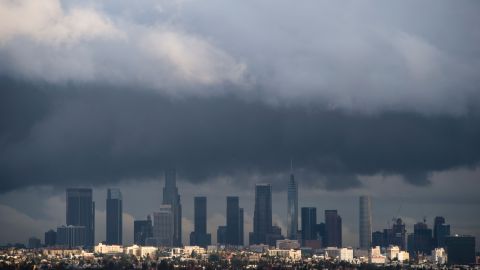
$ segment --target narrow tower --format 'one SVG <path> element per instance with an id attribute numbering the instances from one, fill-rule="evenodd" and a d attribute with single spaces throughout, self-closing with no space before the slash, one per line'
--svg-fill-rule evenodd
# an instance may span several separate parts
<path id="1" fill-rule="evenodd" d="M 370 249 L 372 242 L 372 226 L 371 205 L 371 201 L 370 196 L 361 196 L 359 199 L 359 244 L 361 249 Z"/>
<path id="2" fill-rule="evenodd" d="M 290 179 L 288 183 L 287 192 L 288 192 L 287 197 L 287 237 L 290 239 L 297 239 L 298 223 L 298 186 L 295 180 L 293 169 L 293 161 L 291 161 L 290 175 Z"/>
<path id="3" fill-rule="evenodd" d="M 122 245 L 122 195 L 119 189 L 108 189 L 107 193 L 106 208 L 106 243 L 111 245 L 113 244 L 118 245 Z"/>
<path id="4" fill-rule="evenodd" d="M 165 186 L 163 189 L 163 205 L 171 205 L 171 211 L 173 215 L 173 246 L 182 246 L 182 209 L 180 200 L 180 196 L 178 192 L 178 189 L 176 185 L 176 169 L 170 169 L 165 171 Z"/>

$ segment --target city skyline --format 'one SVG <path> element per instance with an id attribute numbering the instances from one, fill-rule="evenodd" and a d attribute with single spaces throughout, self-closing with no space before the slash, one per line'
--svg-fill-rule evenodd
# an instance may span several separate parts
<path id="1" fill-rule="evenodd" d="M 347 234 L 351 234 L 350 236 L 351 240 L 346 243 L 345 246 L 359 246 L 358 238 L 359 236 L 358 230 L 357 232 L 349 232 L 350 228 L 355 231 L 355 227 L 359 227 L 358 226 L 358 220 L 354 220 L 357 224 L 353 224 L 349 225 L 349 229 L 347 230 Z M 285 216 L 285 220 L 274 219 L 273 222 L 274 225 L 280 224 L 282 231 L 283 235 L 286 235 L 286 214 Z M 391 222 L 383 220 L 385 223 L 385 225 L 378 225 L 373 227 L 376 228 L 372 231 L 383 230 L 384 228 L 388 228 Z M 133 243 L 133 235 L 131 237 L 132 232 L 129 230 L 124 232 L 124 238 L 128 239 L 132 239 L 125 243 Z M 353 208 L 357 208 L 356 211 L 358 211 L 359 204 L 358 201 L 358 196 L 351 201 L 351 205 L 349 207 Z M 418 222 L 422 221 L 424 217 L 423 215 L 422 217 L 415 220 L 410 225 L 410 229 L 407 225 L 408 233 L 413 232 L 413 225 Z M 211 232 L 213 236 L 212 237 L 212 243 L 216 243 L 216 228 L 209 228 L 209 232 Z M 249 232 L 247 228 L 244 234 L 245 239 L 246 239 L 245 243 L 248 244 L 248 233 L 254 231 L 252 226 Z M 192 230 L 193 232 L 193 226 L 190 231 L 188 224 L 183 223 L 183 227 L 186 231 L 188 236 Z M 427 221 L 429 227 L 432 231 L 434 227 L 434 221 L 432 216 L 432 219 Z M 279 195 L 283 193 L 287 193 L 287 190 L 276 191 L 277 194 L 273 193 L 274 194 L 274 198 Z M 460 235 L 469 233 L 462 233 L 459 229 L 452 231 L 452 233 L 459 233 Z M 131 225 L 133 225 L 133 220 L 140 220 L 145 218 L 140 217 L 138 218 L 132 218 Z M 188 244 L 189 240 L 184 237 L 183 240 L 183 244 Z M 321 217 L 323 212 L 320 206 L 316 206 L 317 210 L 321 212 Z M 162 186 L 165 184 L 164 179 L 160 179 L 160 185 Z M 102 229 L 96 231 L 96 235 L 102 234 Z M 318 222 L 320 223 L 326 221 L 319 217 Z M 208 223 L 211 224 L 211 215 L 207 219 Z M 281 211 L 280 205 L 274 206 L 275 208 Z M 449 218 L 449 223 L 455 223 L 455 221 Z M 98 242 L 106 241 L 106 238 L 102 239 L 99 239 Z M 95 194 L 97 190 L 93 189 L 93 194 Z M 354 219 L 358 219 L 358 212 Z M 301 202 L 299 207 L 304 207 Z M 283 197 L 286 202 L 287 196 Z M 250 209 L 251 213 L 253 214 L 253 209 Z M 301 224 L 301 220 L 299 220 L 299 224 Z M 248 228 L 248 220 L 246 224 Z M 150 215 L 153 213 L 151 212 L 148 214 Z M 239 198 L 243 198 L 240 195 Z M 224 201 L 226 197 L 223 197 Z M 193 207 L 193 201 L 192 203 L 192 209 Z M 441 213 L 436 215 L 442 215 Z M 193 215 L 192 217 L 192 223 L 193 221 Z M 57 227 L 51 227 L 55 229 Z M 104 225 L 101 227 L 105 228 Z M 104 197 L 102 200 L 106 199 Z M 209 227 L 213 225 L 206 226 Z M 253 222 L 253 219 L 250 221 Z M 181 193 L 181 189 L 180 191 L 179 193 Z M 97 224 L 96 226 L 98 226 L 98 222 Z M 43 239 L 42 237 L 39 238 Z M 248 208 L 247 211 L 248 214 Z M 211 210 L 206 210 L 209 211 Z M 286 213 L 286 209 L 285 210 Z"/>
<path id="2" fill-rule="evenodd" d="M 259 2 L 120 0 L 95 1 L 37 0 L 0 1 L 0 218 L 0 244 L 31 241 L 33 247 L 50 230 L 60 229 L 64 242 L 87 239 L 89 247 L 100 241 L 128 243 L 154 238 L 147 224 L 169 220 L 165 205 L 170 205 L 173 218 L 173 245 L 188 244 L 196 222 L 194 196 L 206 197 L 206 232 L 214 244 L 227 228 L 229 242 L 249 244 L 250 236 L 262 242 L 300 234 L 302 206 L 316 208 L 316 234 L 340 231 L 330 245 L 359 246 L 369 242 L 368 231 L 375 233 L 375 241 L 398 242 L 406 249 L 409 236 L 414 249 L 429 249 L 430 232 L 436 243 L 445 243 L 448 232 L 474 236 L 480 249 L 480 215 L 480 176 L 480 29 L 480 2 L 438 0 L 386 2 L 325 0 L 293 2 L 267 0 Z M 68 189 L 86 188 L 83 196 L 65 196 Z M 108 188 L 120 190 L 122 199 L 108 199 Z M 369 195 L 371 207 L 360 207 L 359 196 Z M 338 217 L 325 220 L 325 210 L 337 210 Z M 227 211 L 226 196 L 236 197 L 238 201 Z M 255 187 L 261 183 L 270 185 L 264 190 Z M 154 233 L 169 243 L 159 229 Z M 197 218 L 205 212 L 198 206 Z M 416 237 L 405 234 L 416 230 Z M 318 238 L 308 244 L 318 245 Z"/>
<path id="3" fill-rule="evenodd" d="M 450 227 L 443 216 L 436 216 L 430 227 L 426 222 L 426 218 L 414 224 L 414 231 L 407 231 L 401 218 L 397 218 L 393 225 L 393 229 L 385 228 L 380 240 L 376 234 L 381 231 L 373 232 L 371 226 L 371 196 L 361 194 L 358 198 L 358 220 L 359 228 L 357 237 L 359 237 L 358 245 L 353 247 L 358 248 L 365 250 L 375 246 L 387 247 L 391 245 L 399 246 L 401 250 L 408 250 L 412 255 L 417 252 L 428 253 L 436 247 L 445 247 L 447 237 L 458 233 L 451 234 Z M 50 230 L 45 233 L 45 244 L 52 241 L 50 234 L 54 234 L 53 239 L 58 239 L 56 245 L 67 247 L 73 247 L 77 245 L 91 246 L 88 234 L 88 221 L 81 220 L 88 209 L 94 209 L 95 204 L 92 200 L 93 189 L 83 188 L 66 188 L 66 197 L 69 204 L 66 209 L 67 226 L 58 226 L 57 231 Z M 342 244 L 342 219 L 338 214 L 338 210 L 325 210 L 325 216 L 323 222 L 317 222 L 317 207 L 301 207 L 301 229 L 296 239 L 304 247 L 352 247 Z M 272 243 L 269 239 L 275 227 L 279 229 L 279 239 L 293 239 L 281 236 L 281 228 L 276 225 L 272 226 L 271 215 L 271 202 L 272 198 L 271 185 L 266 183 L 255 184 L 255 213 L 256 224 L 249 234 L 249 242 L 245 245 L 264 244 L 275 245 L 275 239 Z M 172 205 L 161 204 L 159 210 L 153 212 L 153 220 L 147 215 L 147 221 L 142 220 L 134 220 L 143 226 L 148 221 L 151 233 L 141 242 L 135 242 L 142 245 L 164 246 L 168 247 L 183 246 L 183 243 L 175 243 L 174 214 Z M 239 208 L 239 196 L 226 196 L 226 209 L 227 215 L 226 226 L 218 226 L 224 228 L 224 240 L 223 244 L 235 246 L 244 246 L 242 234 L 244 225 L 243 208 Z M 108 188 L 107 193 L 107 241 L 98 241 L 108 244 L 121 244 L 122 221 L 116 221 L 118 214 L 122 214 L 122 192 L 117 188 Z M 208 246 L 211 242 L 210 236 L 206 239 L 207 207 L 207 196 L 194 196 L 195 226 L 190 235 L 190 245 Z M 171 170 L 165 173 L 165 186 L 170 188 L 178 198 L 180 193 L 176 187 L 176 181 L 172 181 Z M 38 238 L 28 238 L 29 246 Z M 369 231 L 368 241 L 361 234 Z M 402 238 L 398 239 L 398 231 L 404 232 Z M 118 233 L 120 229 L 119 240 L 112 232 Z M 134 239 L 138 236 L 135 228 Z M 108 211 L 116 214 L 108 216 Z M 195 239 L 195 232 L 200 237 Z M 65 238 L 73 237 L 70 241 Z M 77 227 L 82 230 L 77 232 Z"/>

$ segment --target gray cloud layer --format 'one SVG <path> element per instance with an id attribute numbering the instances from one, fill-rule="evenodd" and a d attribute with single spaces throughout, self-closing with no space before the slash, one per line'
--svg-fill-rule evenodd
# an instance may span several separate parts
<path id="1" fill-rule="evenodd" d="M 35 86 L 3 78 L 2 101 L 0 172 L 3 191 L 31 185 L 50 184 L 62 185 L 107 183 L 130 178 L 146 178 L 159 176 L 165 167 L 175 165 L 183 176 L 193 182 L 204 181 L 214 177 L 229 176 L 248 179 L 255 175 L 261 178 L 272 178 L 288 170 L 289 159 L 293 158 L 304 178 L 321 187 L 332 189 L 343 189 L 360 185 L 356 175 L 402 174 L 409 183 L 420 185 L 428 184 L 428 173 L 466 166 L 476 166 L 480 159 L 480 115 L 473 109 L 467 114 L 460 116 L 439 115 L 431 116 L 402 112 L 386 112 L 374 115 L 354 114 L 338 110 L 329 110 L 311 106 L 274 106 L 233 96 L 221 96 L 206 98 L 188 98 L 172 99 L 158 93 L 91 85 Z"/>
<path id="2" fill-rule="evenodd" d="M 378 174 L 400 174 L 409 183 L 427 186 L 431 172 L 478 165 L 480 144 L 479 86 L 480 82 L 480 29 L 471 26 L 480 24 L 478 2 L 406 1 L 399 3 L 308 1 L 294 4 L 280 1 L 229 3 L 222 1 L 83 1 L 49 1 L 22 0 L 14 2 L 0 1 L 0 15 L 5 21 L 0 26 L 0 178 L 2 191 L 33 185 L 53 184 L 58 185 L 109 183 L 123 179 L 138 179 L 159 176 L 164 166 L 177 166 L 186 179 L 196 182 L 222 176 L 231 176 L 242 179 L 270 179 L 284 173 L 293 157 L 303 177 L 321 188 L 344 189 L 361 185 L 358 176 Z"/>

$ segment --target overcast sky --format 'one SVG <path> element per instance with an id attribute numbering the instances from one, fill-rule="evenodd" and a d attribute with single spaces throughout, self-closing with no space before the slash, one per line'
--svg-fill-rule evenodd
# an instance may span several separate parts
<path id="1" fill-rule="evenodd" d="M 184 244 L 192 227 L 193 195 L 208 195 L 209 229 L 215 236 L 216 226 L 225 224 L 225 195 L 238 195 L 246 214 L 246 236 L 252 226 L 254 184 L 261 182 L 272 183 L 274 221 L 286 232 L 286 190 L 290 160 L 294 160 L 296 177 L 300 187 L 300 206 L 317 206 L 318 223 L 322 221 L 324 209 L 338 209 L 343 219 L 345 245 L 358 245 L 358 195 L 372 194 L 375 231 L 388 227 L 393 217 L 402 217 L 410 227 L 425 217 L 430 226 L 437 215 L 445 216 L 454 233 L 475 235 L 480 248 L 480 196 L 480 27 L 480 1 L 419 1 L 253 1 L 189 0 L 161 1 L 155 0 L 121 1 L 0 0 L 0 163 L 0 244 L 25 241 L 30 236 L 43 237 L 43 232 L 65 223 L 65 187 L 92 187 L 97 207 L 96 241 L 105 239 L 105 200 L 107 187 L 120 187 L 124 197 L 124 238 L 127 244 L 133 241 L 133 220 L 143 218 L 160 207 L 164 168 L 177 167 L 183 207 Z"/>

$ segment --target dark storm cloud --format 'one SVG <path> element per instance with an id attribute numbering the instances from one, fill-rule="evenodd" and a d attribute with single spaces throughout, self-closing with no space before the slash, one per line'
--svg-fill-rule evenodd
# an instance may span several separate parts
<path id="1" fill-rule="evenodd" d="M 466 1 L 453 5 L 447 1 L 403 1 L 399 3 L 379 3 L 372 1 L 303 1 L 295 4 L 285 1 L 241 2 L 231 3 L 216 0 L 200 1 L 71 1 L 47 0 L 40 5 L 34 0 L 22 0 L 13 2 L 0 2 L 0 14 L 4 15 L 0 29 L 0 178 L 2 191 L 33 185 L 103 184 L 126 179 L 158 177 L 166 166 L 176 166 L 182 176 L 193 182 L 208 181 L 212 178 L 231 175 L 239 185 L 256 180 L 272 181 L 287 177 L 289 160 L 294 158 L 297 172 L 313 186 L 333 190 L 362 186 L 359 176 L 375 174 L 400 174 L 406 182 L 422 186 L 429 185 L 431 172 L 478 165 L 480 153 L 479 88 L 480 84 L 479 35 L 479 3 Z"/>
<path id="2" fill-rule="evenodd" d="M 391 111 L 373 115 L 348 113 L 316 106 L 274 106 L 232 95 L 222 95 L 206 98 L 172 98 L 147 90 L 119 88 L 87 84 L 76 84 L 49 86 L 2 78 L 1 97 L 2 115 L 0 125 L 0 178 L 2 191 L 34 185 L 95 185 L 114 182 L 125 179 L 137 179 L 160 176 L 165 167 L 174 165 L 185 179 L 194 182 L 206 181 L 219 176 L 231 176 L 238 182 L 249 181 L 249 175 L 259 175 L 275 182 L 275 175 L 288 173 L 289 159 L 293 158 L 299 173 L 314 186 L 330 189 L 343 189 L 360 186 L 357 175 L 386 174 L 402 174 L 407 182 L 417 185 L 428 185 L 428 172 L 477 165 L 480 159 L 480 117 L 475 107 L 463 116 L 440 115 L 426 116 L 421 114 Z"/>

